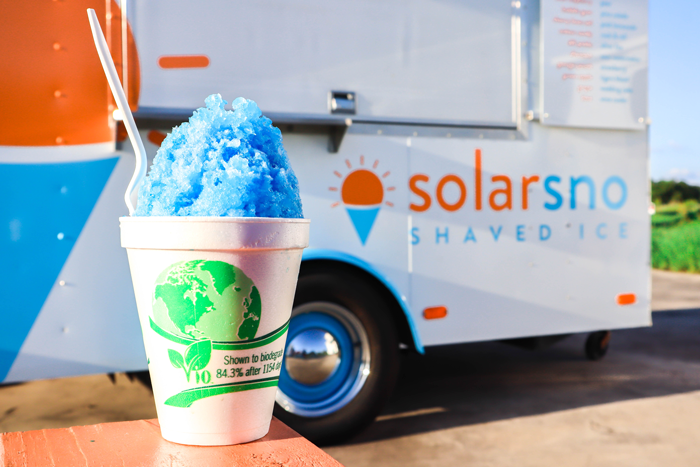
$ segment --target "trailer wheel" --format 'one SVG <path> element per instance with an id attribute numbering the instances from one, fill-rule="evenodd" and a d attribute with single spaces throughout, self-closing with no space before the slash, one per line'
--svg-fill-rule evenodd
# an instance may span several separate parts
<path id="1" fill-rule="evenodd" d="M 374 288 L 350 273 L 338 272 L 327 274 L 316 272 L 299 278 L 276 400 L 275 416 L 312 441 L 318 444 L 328 444 L 343 441 L 368 426 L 379 413 L 390 395 L 398 377 L 399 355 L 397 334 L 382 297 Z"/>
<path id="2" fill-rule="evenodd" d="M 600 331 L 589 334 L 586 341 L 585 348 L 586 357 L 590 360 L 595 361 L 602 359 L 607 352 L 611 335 L 611 331 Z"/>

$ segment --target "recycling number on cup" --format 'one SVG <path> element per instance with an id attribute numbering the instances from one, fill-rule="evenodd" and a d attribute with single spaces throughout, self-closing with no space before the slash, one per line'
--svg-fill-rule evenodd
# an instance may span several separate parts
<path id="1" fill-rule="evenodd" d="M 257 337 L 262 308 L 260 295 L 252 280 L 240 269 L 223 261 L 194 260 L 175 263 L 164 270 L 156 280 L 150 326 L 154 332 L 169 341 L 167 351 L 169 361 L 174 368 L 183 370 L 183 379 L 189 384 L 211 384 L 213 378 L 217 384 L 186 389 L 166 400 L 165 404 L 180 407 L 188 407 L 195 401 L 206 397 L 272 386 L 276 386 L 282 363 L 283 351 L 289 321 L 265 336 Z M 172 343 L 186 346 L 182 350 L 174 349 Z M 206 369 L 212 360 L 216 362 L 213 370 Z"/>
<path id="2" fill-rule="evenodd" d="M 211 340 L 203 340 L 190 345 L 185 350 L 184 356 L 174 349 L 168 349 L 168 354 L 171 364 L 176 368 L 182 368 L 185 373 L 186 380 L 190 383 L 190 376 L 193 370 L 196 379 L 195 383 L 202 383 L 207 384 L 211 382 L 212 374 L 205 369 L 211 359 L 212 345 Z M 216 368 L 216 378 L 220 379 L 255 376 L 261 374 L 268 374 L 281 370 L 283 349 L 272 352 L 268 352 L 257 355 L 238 357 L 231 355 L 225 355 L 223 360 L 224 365 L 256 363 L 260 362 L 262 366 L 251 365 L 246 367 Z M 273 360 L 273 363 L 262 363 L 268 360 Z"/>

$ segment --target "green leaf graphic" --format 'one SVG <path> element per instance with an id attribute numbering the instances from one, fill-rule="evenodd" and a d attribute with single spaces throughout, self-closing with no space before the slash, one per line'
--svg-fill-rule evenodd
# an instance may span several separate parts
<path id="1" fill-rule="evenodd" d="M 209 397 L 237 392 L 257 389 L 278 386 L 278 377 L 267 378 L 243 382 L 218 385 L 189 389 L 181 392 L 167 399 L 164 403 L 169 406 L 185 408 L 190 406 L 197 401 Z"/>
<path id="2" fill-rule="evenodd" d="M 176 368 L 183 368 L 184 370 L 184 363 L 183 356 L 178 352 L 172 349 L 168 349 L 168 353 L 171 364 Z"/>
<path id="3" fill-rule="evenodd" d="M 210 361 L 212 348 L 212 342 L 209 340 L 201 340 L 203 341 L 198 341 L 186 348 L 184 359 L 189 371 L 198 371 L 204 369 Z"/>

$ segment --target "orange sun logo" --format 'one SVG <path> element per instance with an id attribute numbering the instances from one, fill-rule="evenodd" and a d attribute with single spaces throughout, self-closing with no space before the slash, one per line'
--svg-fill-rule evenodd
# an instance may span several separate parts
<path id="1" fill-rule="evenodd" d="M 351 172 L 344 176 L 339 171 L 334 171 L 335 175 L 343 180 L 341 187 L 329 187 L 330 191 L 340 192 L 342 202 L 346 209 L 363 245 L 365 244 L 382 204 L 393 208 L 393 203 L 385 200 L 385 192 L 395 191 L 395 187 L 391 186 L 385 189 L 382 180 L 390 176 L 390 171 L 386 171 L 380 176 L 375 172 L 379 164 L 379 160 L 375 160 L 371 169 L 364 168 L 365 156 L 360 156 L 359 163 L 360 167 L 354 170 L 350 161 L 346 159 L 345 163 Z M 340 200 L 330 206 L 334 208 L 341 204 Z"/>

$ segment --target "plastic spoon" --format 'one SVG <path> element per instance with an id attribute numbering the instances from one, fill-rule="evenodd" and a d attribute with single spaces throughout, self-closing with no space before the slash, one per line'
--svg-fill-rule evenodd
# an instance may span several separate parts
<path id="1" fill-rule="evenodd" d="M 131 200 L 131 195 L 136 189 L 146 175 L 147 161 L 144 147 L 126 98 L 124 91 L 122 87 L 106 41 L 95 12 L 93 9 L 87 9 L 88 16 L 93 37 L 97 51 L 110 87 L 119 109 L 122 113 L 124 117 L 124 121 L 129 138 L 135 151 L 136 161 L 134 173 L 130 181 L 125 194 L 124 199 L 129 211 L 130 216 L 134 211 L 134 207 Z"/>

